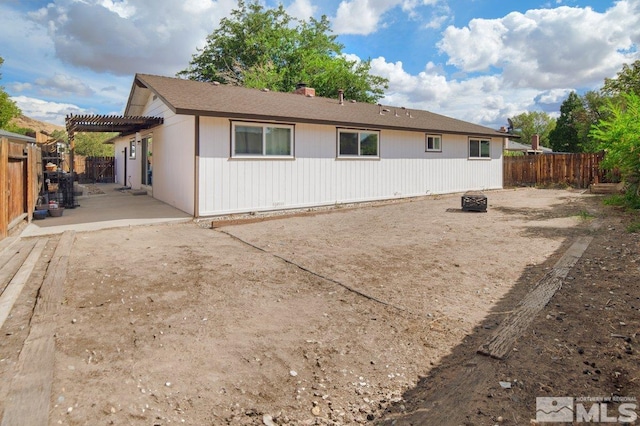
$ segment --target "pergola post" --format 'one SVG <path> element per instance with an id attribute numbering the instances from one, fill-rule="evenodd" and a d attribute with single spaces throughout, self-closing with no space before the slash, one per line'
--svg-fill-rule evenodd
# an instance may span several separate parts
<path id="1" fill-rule="evenodd" d="M 69 147 L 70 151 L 69 162 L 69 169 L 71 176 L 71 185 L 73 186 L 74 180 L 75 182 L 74 163 L 75 142 L 74 138 L 76 133 L 70 131 L 69 136 Z"/>

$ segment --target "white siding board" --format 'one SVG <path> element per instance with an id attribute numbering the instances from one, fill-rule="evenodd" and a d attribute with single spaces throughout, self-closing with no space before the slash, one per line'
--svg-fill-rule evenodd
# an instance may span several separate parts
<path id="1" fill-rule="evenodd" d="M 492 142 L 492 160 L 468 160 L 468 140 L 467 136 L 443 135 L 443 152 L 425 152 L 424 134 L 396 131 L 381 131 L 380 144 L 381 159 L 336 159 L 336 129 L 331 126 L 300 124 L 295 125 L 295 160 L 253 160 L 230 158 L 230 122 L 226 119 L 203 117 L 200 122 L 201 159 L 200 164 L 200 215 L 205 216 L 229 213 L 315 206 L 328 204 L 464 191 L 472 189 L 489 189 L 500 188 L 502 184 L 502 168 L 501 139 Z"/>

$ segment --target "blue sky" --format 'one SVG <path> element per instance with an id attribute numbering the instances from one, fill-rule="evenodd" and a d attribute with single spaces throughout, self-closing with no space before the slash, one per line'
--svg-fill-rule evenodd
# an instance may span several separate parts
<path id="1" fill-rule="evenodd" d="M 390 82 L 382 103 L 427 110 L 495 128 L 505 125 L 507 118 L 528 111 L 545 111 L 556 116 L 562 101 L 572 89 L 581 92 L 601 87 L 605 77 L 614 77 L 624 64 L 640 59 L 640 0 L 288 0 L 282 0 L 290 15 L 301 18 L 328 16 L 346 55 L 354 59 L 372 59 L 372 73 L 386 77 Z M 1 84 L 28 117 L 62 125 L 67 114 L 123 114 L 135 72 L 173 76 L 188 65 L 191 56 L 218 24 L 238 3 L 234 0 L 0 0 L 0 56 L 4 58 Z M 267 0 L 262 3 L 268 7 L 278 5 L 277 1 Z"/>

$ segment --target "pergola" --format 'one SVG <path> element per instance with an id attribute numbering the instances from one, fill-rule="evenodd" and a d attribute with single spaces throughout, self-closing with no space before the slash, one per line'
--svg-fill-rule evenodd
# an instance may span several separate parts
<path id="1" fill-rule="evenodd" d="M 73 177 L 74 169 L 74 157 L 75 145 L 74 138 L 76 133 L 87 132 L 116 132 L 123 136 L 133 134 L 159 125 L 163 123 L 163 117 L 133 116 L 97 115 L 75 115 L 71 114 L 66 116 L 66 128 L 69 140 L 70 154 L 70 171 Z"/>
<path id="2" fill-rule="evenodd" d="M 122 135 L 126 135 L 131 134 L 154 127 L 163 123 L 163 118 L 159 117 L 131 116 L 97 115 L 68 115 L 66 118 L 66 127 L 70 143 L 72 142 L 75 133 L 84 132 L 118 132 Z"/>

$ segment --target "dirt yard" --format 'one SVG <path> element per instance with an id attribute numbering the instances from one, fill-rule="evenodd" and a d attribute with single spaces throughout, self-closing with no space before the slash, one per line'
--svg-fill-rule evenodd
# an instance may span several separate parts
<path id="1" fill-rule="evenodd" d="M 527 424 L 536 414 L 535 396 L 596 396 L 617 393 L 640 398 L 637 347 L 640 324 L 640 237 L 624 230 L 629 217 L 601 205 L 600 199 L 577 191 L 522 189 L 488 192 L 488 213 L 460 212 L 460 195 L 440 196 L 325 211 L 264 221 L 228 222 L 134 227 L 77 234 L 70 258 L 63 308 L 56 319 L 56 362 L 49 424 L 232 425 L 274 425 L 424 424 L 425 406 L 481 356 L 488 366 L 471 388 L 457 390 L 466 397 L 438 403 L 440 411 L 450 414 L 450 424 Z M 595 238 L 564 284 L 506 360 L 500 361 L 474 354 L 484 338 L 548 270 L 578 236 L 591 235 Z M 2 330 L 0 342 L 0 378 L 10 378 L 27 331 L 37 287 L 26 288 Z M 0 415 L 7 384 L 0 380 Z M 499 380 L 513 383 L 512 389 L 502 389 Z M 598 231 L 591 229 L 594 219 L 603 222 Z"/>

